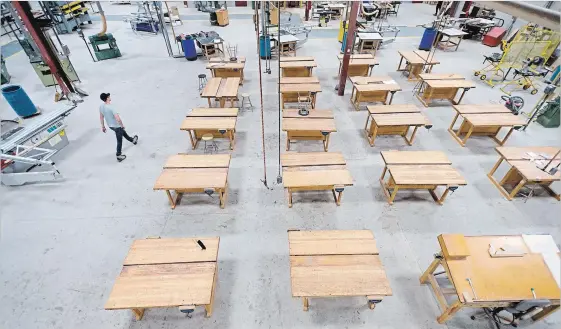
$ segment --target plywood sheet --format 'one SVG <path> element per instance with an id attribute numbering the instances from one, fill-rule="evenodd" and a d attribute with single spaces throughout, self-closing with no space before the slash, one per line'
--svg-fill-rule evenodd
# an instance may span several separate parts
<path id="1" fill-rule="evenodd" d="M 466 185 L 467 183 L 460 173 L 450 165 L 388 165 L 388 169 L 391 173 L 392 177 L 396 184 L 405 185 Z"/>
<path id="2" fill-rule="evenodd" d="M 305 118 L 284 118 L 282 121 L 282 131 L 318 131 L 335 132 L 337 131 L 334 119 L 327 119 Z"/>
<path id="3" fill-rule="evenodd" d="M 212 262 L 216 262 L 218 253 L 219 243 L 219 237 L 197 237 L 193 238 L 177 238 L 155 239 L 145 239 L 135 240 L 132 245 L 127 256 L 124 261 L 123 265 L 148 265 L 172 263 Z M 196 240 L 201 240 L 205 246 L 206 250 L 201 249 Z"/>
<path id="4" fill-rule="evenodd" d="M 338 152 L 293 152 L 289 153 L 285 153 L 281 154 L 281 162 L 283 167 L 309 166 L 332 165 L 345 165 L 346 163 L 344 158 L 342 154 Z"/>
<path id="5" fill-rule="evenodd" d="M 289 243 L 289 254 L 293 256 L 318 255 L 376 255 L 378 252 L 372 231 L 366 230 L 327 230 L 321 231 L 288 231 Z"/>

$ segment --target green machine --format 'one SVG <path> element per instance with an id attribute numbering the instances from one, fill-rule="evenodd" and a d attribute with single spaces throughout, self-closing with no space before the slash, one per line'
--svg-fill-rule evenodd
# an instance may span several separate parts
<path id="1" fill-rule="evenodd" d="M 554 100 L 549 102 L 541 109 L 536 121 L 544 127 L 549 128 L 554 128 L 560 126 L 560 98 L 558 95 Z"/>
<path id="2" fill-rule="evenodd" d="M 96 34 L 88 37 L 94 51 L 97 60 L 104 60 L 119 57 L 121 57 L 121 54 L 116 42 L 116 40 L 110 32 L 106 34 L 100 35 Z"/>
<path id="3" fill-rule="evenodd" d="M 107 27 L 107 23 L 105 15 L 103 10 L 99 1 L 96 2 L 101 17 L 102 29 L 100 33 L 88 37 L 93 49 L 96 57 L 98 61 L 119 57 L 121 57 L 121 54 L 116 42 L 116 40 L 111 33 L 106 33 Z"/>

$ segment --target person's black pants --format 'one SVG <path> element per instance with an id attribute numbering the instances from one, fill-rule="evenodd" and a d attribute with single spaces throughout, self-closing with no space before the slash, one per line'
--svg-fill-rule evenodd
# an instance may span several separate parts
<path id="1" fill-rule="evenodd" d="M 117 151 L 116 155 L 118 156 L 121 155 L 122 147 L 122 143 L 123 137 L 127 140 L 132 143 L 134 139 L 130 137 L 126 132 L 124 128 L 120 127 L 116 128 L 110 127 L 110 129 L 114 131 L 116 135 L 117 141 Z"/>
<path id="2" fill-rule="evenodd" d="M 438 1 L 436 6 L 436 10 L 435 15 L 438 15 L 438 13 L 440 10 L 443 4 L 443 2 L 442 1 Z"/>

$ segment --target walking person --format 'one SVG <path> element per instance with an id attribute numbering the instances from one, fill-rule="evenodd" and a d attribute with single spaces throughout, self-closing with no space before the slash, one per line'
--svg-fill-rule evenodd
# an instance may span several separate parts
<path id="1" fill-rule="evenodd" d="M 432 16 L 437 16 L 439 12 L 443 5 L 443 1 L 438 1 L 436 7 L 436 11 L 434 15 Z"/>
<path id="2" fill-rule="evenodd" d="M 109 128 L 115 132 L 117 140 L 117 149 L 116 156 L 118 161 L 120 162 L 126 159 L 126 155 L 121 153 L 122 149 L 122 143 L 123 137 L 128 141 L 136 145 L 138 141 L 138 137 L 139 136 L 135 135 L 131 138 L 127 133 L 124 126 L 122 121 L 119 115 L 110 104 L 111 102 L 110 93 L 101 93 L 100 98 L 104 103 L 100 105 L 100 121 L 102 130 L 105 134 L 106 130 L 105 123 L 106 122 Z"/>

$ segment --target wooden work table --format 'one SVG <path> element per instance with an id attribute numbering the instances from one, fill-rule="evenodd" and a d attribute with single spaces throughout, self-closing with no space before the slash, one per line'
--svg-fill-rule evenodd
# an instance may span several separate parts
<path id="1" fill-rule="evenodd" d="M 458 79 L 430 80 L 423 80 L 423 86 L 417 90 L 416 96 L 426 108 L 429 106 L 433 100 L 442 99 L 449 100 L 452 104 L 457 105 L 461 102 L 466 92 L 470 89 L 475 88 L 475 84 L 473 81 Z M 459 89 L 463 89 L 457 102 L 455 99 Z"/>
<path id="2" fill-rule="evenodd" d="M 280 62 L 294 62 L 311 61 L 315 61 L 315 58 L 311 56 L 295 56 L 289 57 L 284 56 L 280 57 Z"/>
<path id="3" fill-rule="evenodd" d="M 308 77 L 312 76 L 313 67 L 317 67 L 315 60 L 309 60 L 305 61 L 280 61 L 280 67 L 282 70 L 282 77 Z"/>
<path id="4" fill-rule="evenodd" d="M 213 77 L 228 78 L 232 77 L 236 77 L 240 79 L 239 82 L 242 86 L 244 79 L 244 73 L 245 61 L 241 62 L 211 62 L 207 64 L 206 68 L 210 70 Z"/>
<path id="5" fill-rule="evenodd" d="M 488 136 L 501 146 L 505 143 L 515 129 L 522 127 L 526 122 L 522 117 L 514 114 L 504 106 L 499 104 L 475 105 L 453 105 L 456 114 L 448 130 L 449 132 L 460 145 L 464 147 L 468 139 L 473 135 L 479 135 Z M 507 128 L 508 130 L 504 138 L 500 140 L 496 137 L 502 128 Z M 456 122 L 460 116 L 464 119 L 458 129 L 454 128 Z"/>
<path id="6" fill-rule="evenodd" d="M 300 103 L 302 102 L 310 104 L 312 108 L 315 108 L 317 95 L 318 92 L 321 92 L 321 87 L 319 83 L 281 83 L 280 87 L 281 99 L 281 103 L 283 108 L 285 108 L 286 103 Z"/>
<path id="7" fill-rule="evenodd" d="M 370 145 L 373 146 L 377 135 L 397 135 L 402 136 L 408 145 L 412 145 L 414 138 L 419 127 L 423 126 L 429 130 L 432 126 L 429 120 L 415 105 L 405 104 L 394 105 L 387 105 L 367 106 L 368 114 L 365 126 L 365 131 L 367 139 Z M 411 128 L 413 128 L 410 138 L 407 137 Z"/>
<path id="8" fill-rule="evenodd" d="M 204 88 L 201 93 L 201 98 L 207 98 L 209 107 L 212 107 L 211 99 L 218 99 L 220 104 L 219 107 L 224 108 L 228 100 L 233 108 L 233 103 L 237 98 L 240 82 L 240 78 L 226 78 L 214 77 L 216 78 L 211 78 Z"/>
<path id="9" fill-rule="evenodd" d="M 450 161 L 444 153 L 435 151 L 382 151 L 381 155 L 384 161 L 385 165 L 383 172 L 380 178 L 383 192 L 387 199 L 389 204 L 392 204 L 399 189 L 427 189 L 435 201 L 441 206 L 450 191 L 455 191 L 459 186 L 468 184 L 458 171 L 453 168 Z M 435 192 L 440 185 L 446 188 L 441 197 L 438 197 Z M 388 172 L 389 176 L 387 183 L 384 179 Z"/>
<path id="10" fill-rule="evenodd" d="M 534 189 L 539 186 L 560 202 L 561 196 L 550 187 L 553 182 L 561 180 L 561 171 L 558 171 L 552 175 L 549 170 L 557 166 L 561 160 L 559 155 L 550 163 L 553 157 L 561 149 L 553 147 L 496 147 L 496 150 L 500 157 L 498 161 L 487 175 L 491 181 L 510 202 L 523 187 L 528 185 L 532 186 L 532 190 L 528 193 L 528 197 L 534 195 Z M 510 167 L 499 183 L 493 176 L 503 161 Z M 507 191 L 505 186 L 510 187 L 511 191 Z"/>
<path id="11" fill-rule="evenodd" d="M 430 283 L 442 311 L 437 321 L 442 324 L 464 307 L 477 308 L 511 307 L 519 302 L 536 299 L 532 291 L 541 299 L 549 300 L 551 304 L 531 318 L 535 321 L 542 319 L 559 309 L 561 291 L 555 278 L 559 278 L 559 250 L 550 235 L 483 236 L 464 236 L 460 234 L 444 234 L 437 236 L 441 251 L 436 255 L 434 260 L 420 278 L 421 284 Z M 445 274 L 452 285 L 453 289 L 442 289 L 434 273 L 441 265 Z M 456 299 L 450 306 L 444 295 L 451 295 Z M 493 253 L 490 249 L 490 245 L 498 252 Z"/>
<path id="12" fill-rule="evenodd" d="M 354 77 L 350 78 L 353 85 L 353 89 L 351 93 L 351 102 L 356 110 L 360 110 L 361 103 L 381 102 L 384 104 L 391 104 L 394 96 L 395 92 L 400 91 L 401 87 L 389 76 L 378 76 L 374 77 Z"/>
<path id="13" fill-rule="evenodd" d="M 154 186 L 154 190 L 165 190 L 172 208 L 174 210 L 184 193 L 203 193 L 211 194 L 217 191 L 220 201 L 220 207 L 224 209 L 227 195 L 227 183 L 228 173 L 231 156 L 227 154 L 201 155 L 192 155 L 180 154 L 169 157 L 163 169 Z M 175 196 L 172 196 L 171 191 L 175 191 Z"/>
<path id="14" fill-rule="evenodd" d="M 286 150 L 290 151 L 290 144 L 292 140 L 322 140 L 324 151 L 327 152 L 331 133 L 337 131 L 332 110 L 320 110 L 312 109 L 307 116 L 302 116 L 298 114 L 298 109 L 284 109 L 283 111 L 282 130 L 287 132 L 287 141 Z"/>
<path id="15" fill-rule="evenodd" d="M 318 84 L 320 83 L 318 77 L 313 76 L 311 77 L 281 77 L 280 80 L 280 84 Z"/>
<path id="16" fill-rule="evenodd" d="M 436 65 L 441 63 L 438 61 L 434 60 L 434 57 L 429 60 L 429 52 L 417 50 L 415 51 L 398 51 L 401 58 L 400 59 L 397 70 L 403 72 L 407 74 L 408 80 L 417 80 L 420 74 L 424 72 L 430 74 L 435 64 Z M 405 59 L 405 65 L 403 68 L 402 66 Z"/>
<path id="17" fill-rule="evenodd" d="M 379 255 L 372 232 L 368 230 L 328 231 L 309 231 L 289 230 L 288 234 L 290 261 L 290 272 L 292 296 L 302 298 L 304 312 L 309 310 L 309 297 L 342 297 L 359 296 L 366 297 L 370 309 L 374 309 L 377 303 L 381 302 L 385 296 L 392 296 L 392 291 Z"/>
<path id="18" fill-rule="evenodd" d="M 288 193 L 288 204 L 291 209 L 292 205 L 292 193 L 297 191 L 324 190 L 331 190 L 337 206 L 340 205 L 341 199 L 345 186 L 353 186 L 352 177 L 346 167 L 346 163 L 341 153 L 323 152 L 312 152 L 310 153 L 287 153 L 281 154 L 281 162 L 283 169 L 283 183 Z"/>
<path id="19" fill-rule="evenodd" d="M 192 147 L 192 149 L 196 149 L 204 134 L 212 134 L 214 138 L 225 138 L 229 139 L 230 149 L 233 150 L 235 145 L 235 131 L 237 120 L 238 108 L 196 108 L 185 118 L 181 125 L 180 129 L 188 131 Z"/>
<path id="20" fill-rule="evenodd" d="M 349 61 L 349 65 L 347 75 L 348 77 L 361 76 L 370 76 L 372 72 L 374 67 L 380 63 L 371 55 L 371 57 L 353 57 L 357 55 L 352 55 Z M 340 62 L 339 73 L 340 75 L 343 62 L 343 58 L 340 58 Z"/>
<path id="21" fill-rule="evenodd" d="M 195 307 L 201 305 L 205 307 L 207 317 L 212 316 L 218 271 L 217 260 L 219 245 L 219 237 L 195 237 L 191 238 L 172 238 L 168 239 L 152 238 L 134 241 L 124 261 L 122 270 L 115 283 L 105 306 L 106 310 L 131 309 L 135 315 L 137 320 L 141 320 L 146 308 L 161 308 L 178 307 L 183 311 L 194 311 Z M 197 241 L 201 241 L 206 249 L 200 247 Z"/>

